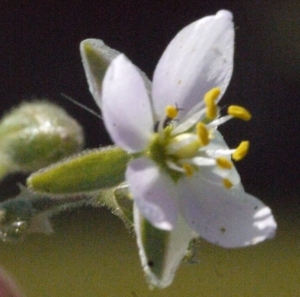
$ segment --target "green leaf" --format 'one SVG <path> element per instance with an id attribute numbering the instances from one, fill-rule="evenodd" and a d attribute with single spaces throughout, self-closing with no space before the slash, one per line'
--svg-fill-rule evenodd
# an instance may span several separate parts
<path id="1" fill-rule="evenodd" d="M 126 179 L 124 176 L 127 164 L 131 157 L 130 155 L 120 148 L 113 146 L 87 151 L 45 168 L 30 175 L 27 180 L 27 186 L 37 192 L 42 192 L 50 194 L 67 194 L 97 191 L 117 186 Z"/>

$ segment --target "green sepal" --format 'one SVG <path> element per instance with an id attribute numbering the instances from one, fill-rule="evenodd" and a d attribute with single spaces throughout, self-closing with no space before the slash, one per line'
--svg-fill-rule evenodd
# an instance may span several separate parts
<path id="1" fill-rule="evenodd" d="M 115 188 L 113 192 L 115 205 L 115 208 L 113 209 L 113 213 L 121 218 L 127 227 L 131 228 L 133 225 L 133 200 L 131 195 L 129 191 L 129 188 L 127 184 L 121 184 L 121 185 Z"/>
<path id="2" fill-rule="evenodd" d="M 102 104 L 102 84 L 106 71 L 112 60 L 121 53 L 107 46 L 102 40 L 98 39 L 85 39 L 80 44 L 80 52 L 90 92 L 100 108 L 101 108 Z M 144 72 L 137 68 L 141 75 L 144 81 L 147 90 L 150 95 L 151 89 L 151 81 L 149 80 Z"/>
<path id="3" fill-rule="evenodd" d="M 89 89 L 95 100 L 99 100 L 101 98 L 102 84 L 103 79 L 106 71 L 110 63 L 116 56 L 120 54 L 119 52 L 105 45 L 103 41 L 98 39 L 85 39 L 80 44 L 80 51 L 85 72 L 89 87 Z"/>
<path id="4" fill-rule="evenodd" d="M 194 238 L 195 235 L 191 229 L 180 215 L 177 222 L 177 223 L 173 230 L 169 231 L 158 229 L 149 223 L 140 213 L 136 205 L 134 208 L 134 225 L 142 266 L 149 284 L 153 287 L 162 289 L 168 286 L 172 283 L 175 273 L 189 248 L 190 241 Z"/>
<path id="5" fill-rule="evenodd" d="M 27 182 L 28 187 L 33 189 L 33 191 L 51 194 L 67 194 L 87 192 L 98 191 L 104 189 L 115 187 L 124 181 L 125 177 L 124 177 L 127 164 L 131 157 L 126 151 L 114 146 L 85 151 L 79 154 L 57 163 L 32 174 L 28 177 Z"/>
<path id="6" fill-rule="evenodd" d="M 162 278 L 163 274 L 165 259 L 166 249 L 168 245 L 168 241 L 170 240 L 170 232 L 158 229 L 152 226 L 147 220 L 143 219 L 142 226 L 142 240 L 144 248 L 144 251 L 147 256 L 148 262 L 147 260 L 147 264 L 151 271 L 158 279 Z"/>

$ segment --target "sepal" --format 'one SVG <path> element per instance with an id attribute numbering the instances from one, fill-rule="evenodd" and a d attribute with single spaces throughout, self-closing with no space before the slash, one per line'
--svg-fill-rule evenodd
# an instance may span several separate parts
<path id="1" fill-rule="evenodd" d="M 143 269 L 150 286 L 162 289 L 170 285 L 181 262 L 185 256 L 189 248 L 190 241 L 196 236 L 190 228 L 180 216 L 176 226 L 172 231 L 166 231 L 155 228 L 145 219 L 141 215 L 136 205 L 134 207 L 134 226 L 137 239 L 137 244 L 139 249 L 139 253 Z"/>
<path id="2" fill-rule="evenodd" d="M 98 191 L 118 186 L 126 178 L 124 177 L 127 164 L 131 157 L 126 151 L 114 146 L 107 147 L 91 150 L 87 150 L 79 154 L 40 170 L 30 175 L 27 180 L 27 186 L 38 193 L 55 194 L 65 194 L 82 193 Z"/>
<path id="3" fill-rule="evenodd" d="M 115 207 L 113 208 L 112 209 L 114 214 L 121 218 L 127 227 L 132 227 L 134 222 L 133 221 L 133 199 L 129 191 L 129 187 L 127 184 L 123 183 L 122 184 L 115 188 L 113 192 L 114 196 Z"/>
<path id="4" fill-rule="evenodd" d="M 102 40 L 98 39 L 85 39 L 80 44 L 80 52 L 82 61 L 90 91 L 95 101 L 96 101 L 100 108 L 102 108 L 102 84 L 104 76 L 108 67 L 114 58 L 115 58 L 121 53 L 107 46 Z M 139 69 L 138 70 L 142 76 L 148 92 L 150 93 L 151 85 L 151 81 L 147 77 L 145 73 Z"/>
<path id="5" fill-rule="evenodd" d="M 120 53 L 117 51 L 107 46 L 102 40 L 96 39 L 85 39 L 80 44 L 80 52 L 82 61 L 90 91 L 96 101 L 100 104 L 101 100 L 102 82 L 106 71 L 111 61 Z"/>

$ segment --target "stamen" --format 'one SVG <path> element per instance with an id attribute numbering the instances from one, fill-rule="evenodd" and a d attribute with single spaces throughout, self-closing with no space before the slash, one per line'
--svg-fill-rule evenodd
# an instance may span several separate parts
<path id="1" fill-rule="evenodd" d="M 176 106 L 168 105 L 167 107 L 166 105 L 165 112 L 165 113 L 168 119 L 172 119 L 176 118 L 176 117 L 178 114 L 178 108 Z"/>
<path id="2" fill-rule="evenodd" d="M 235 105 L 232 105 L 228 107 L 228 114 L 232 116 L 246 121 L 250 120 L 252 116 L 250 112 L 246 109 L 243 107 Z"/>
<path id="3" fill-rule="evenodd" d="M 183 162 L 182 167 L 184 170 L 186 175 L 189 177 L 193 176 L 194 172 L 194 170 L 192 166 L 188 163 L 184 163 Z"/>
<path id="4" fill-rule="evenodd" d="M 249 141 L 242 141 L 236 149 L 232 155 L 233 160 L 238 161 L 242 160 L 247 154 L 249 150 L 249 145 L 250 145 Z"/>
<path id="5" fill-rule="evenodd" d="M 233 165 L 226 157 L 219 157 L 217 158 L 216 159 L 217 164 L 220 168 L 225 169 L 230 169 L 234 166 Z"/>
<path id="6" fill-rule="evenodd" d="M 227 189 L 229 189 L 233 187 L 233 185 L 231 181 L 229 179 L 225 178 L 221 181 L 223 182 L 223 186 Z"/>
<path id="7" fill-rule="evenodd" d="M 196 125 L 196 131 L 199 139 L 202 146 L 205 146 L 209 144 L 209 132 L 204 123 L 200 122 Z"/>
<path id="8" fill-rule="evenodd" d="M 217 98 L 220 94 L 221 92 L 220 88 L 216 87 L 207 92 L 204 96 L 204 101 L 206 105 L 207 109 L 206 110 L 206 117 L 211 120 L 215 119 L 217 116 L 217 110 L 218 112 L 217 106 L 215 102 Z"/>

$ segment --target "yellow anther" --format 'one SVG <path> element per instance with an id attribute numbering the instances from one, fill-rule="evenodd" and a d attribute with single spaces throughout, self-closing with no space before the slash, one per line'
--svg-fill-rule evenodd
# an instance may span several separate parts
<path id="1" fill-rule="evenodd" d="M 205 124 L 201 122 L 199 122 L 196 126 L 196 131 L 200 142 L 202 146 L 205 146 L 209 144 L 209 133 L 208 129 L 207 129 Z"/>
<path id="2" fill-rule="evenodd" d="M 217 164 L 220 168 L 225 169 L 231 169 L 233 166 L 232 162 L 225 157 L 219 157 L 217 158 L 216 159 Z"/>
<path id="3" fill-rule="evenodd" d="M 206 105 L 207 109 L 206 110 L 206 117 L 211 120 L 215 119 L 217 117 L 217 113 L 218 109 L 216 104 L 215 102 L 221 92 L 220 88 L 216 87 L 207 92 L 204 96 L 204 101 Z"/>
<path id="4" fill-rule="evenodd" d="M 243 107 L 235 105 L 232 105 L 228 107 L 228 114 L 232 116 L 246 121 L 250 120 L 252 116 L 250 112 L 246 109 Z"/>
<path id="5" fill-rule="evenodd" d="M 168 105 L 167 107 L 166 105 L 165 112 L 165 113 L 168 119 L 172 119 L 176 118 L 176 117 L 178 114 L 178 108 L 176 106 Z"/>
<path id="6" fill-rule="evenodd" d="M 182 167 L 184 170 L 186 175 L 189 177 L 193 176 L 194 172 L 194 168 L 188 163 L 184 163 L 183 165 L 182 163 Z"/>
<path id="7" fill-rule="evenodd" d="M 227 189 L 229 189 L 233 187 L 233 185 L 231 181 L 229 179 L 225 178 L 221 181 L 223 182 L 223 186 Z"/>
<path id="8" fill-rule="evenodd" d="M 242 141 L 236 149 L 232 155 L 232 159 L 236 161 L 239 161 L 243 159 L 247 154 L 249 150 L 249 145 L 250 145 L 249 141 Z"/>

